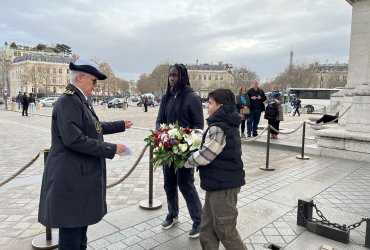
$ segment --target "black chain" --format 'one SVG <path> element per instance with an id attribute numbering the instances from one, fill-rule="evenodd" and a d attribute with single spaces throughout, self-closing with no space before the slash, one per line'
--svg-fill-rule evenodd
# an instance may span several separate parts
<path id="1" fill-rule="evenodd" d="M 326 218 L 321 211 L 321 210 L 318 209 L 316 204 L 312 204 L 312 205 L 315 209 L 316 213 L 322 220 L 319 220 L 315 218 L 313 218 L 310 220 L 304 217 L 303 208 L 303 204 L 301 204 L 300 208 L 301 214 L 304 219 L 306 222 L 308 221 L 316 223 L 318 222 L 327 225 L 332 226 L 339 229 L 343 231 L 352 230 L 360 226 L 363 222 L 367 221 L 368 218 L 362 218 L 362 220 L 360 221 L 347 226 L 346 224 L 342 224 L 334 223 L 331 222 L 327 219 Z"/>

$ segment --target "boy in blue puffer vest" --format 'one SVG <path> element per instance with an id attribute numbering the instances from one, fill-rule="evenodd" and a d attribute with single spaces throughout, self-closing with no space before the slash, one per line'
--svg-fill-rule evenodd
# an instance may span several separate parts
<path id="1" fill-rule="evenodd" d="M 209 118 L 207 119 L 208 127 L 204 133 L 201 148 L 190 156 L 185 165 L 186 168 L 190 168 L 199 167 L 201 186 L 206 192 L 205 203 L 202 212 L 200 235 L 200 242 L 203 249 L 218 249 L 220 240 L 226 249 L 245 250 L 246 248 L 236 228 L 237 214 L 237 196 L 245 182 L 244 178 L 245 174 L 241 157 L 241 142 L 239 128 L 241 121 L 241 115 L 236 111 L 235 97 L 231 90 L 227 89 L 217 89 L 209 93 L 208 97 L 209 103 L 208 110 Z"/>

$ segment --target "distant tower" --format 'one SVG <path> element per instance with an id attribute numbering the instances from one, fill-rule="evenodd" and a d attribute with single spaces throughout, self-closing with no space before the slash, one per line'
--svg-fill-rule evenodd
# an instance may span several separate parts
<path id="1" fill-rule="evenodd" d="M 290 60 L 289 67 L 291 68 L 293 65 L 293 58 L 294 52 L 292 47 L 292 50 L 290 52 Z"/>

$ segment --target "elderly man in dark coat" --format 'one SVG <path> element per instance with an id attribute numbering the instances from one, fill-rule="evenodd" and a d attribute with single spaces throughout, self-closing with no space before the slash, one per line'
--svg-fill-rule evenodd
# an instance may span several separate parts
<path id="1" fill-rule="evenodd" d="M 45 166 L 41 189 L 38 220 L 43 225 L 53 228 L 59 228 L 59 250 L 87 249 L 87 227 L 100 221 L 107 212 L 106 197 L 106 167 L 105 158 L 113 158 L 115 154 L 122 154 L 126 149 L 123 144 L 115 144 L 104 142 L 103 135 L 121 132 L 132 126 L 132 121 L 101 122 L 86 99 L 97 85 L 97 80 L 103 80 L 107 78 L 104 74 L 99 71 L 97 65 L 88 61 L 78 60 L 74 63 L 70 63 L 71 77 L 72 84 L 68 85 L 64 93 L 55 104 L 52 115 L 52 139 L 50 151 Z"/>

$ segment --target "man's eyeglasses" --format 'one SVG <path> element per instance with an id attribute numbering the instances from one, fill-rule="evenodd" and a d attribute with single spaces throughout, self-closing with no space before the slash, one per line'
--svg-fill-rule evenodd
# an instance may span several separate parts
<path id="1" fill-rule="evenodd" d="M 87 75 L 83 75 L 83 76 L 87 76 L 88 78 L 92 80 L 93 84 L 97 84 L 98 79 L 96 78 L 94 78 L 94 79 Z"/>

